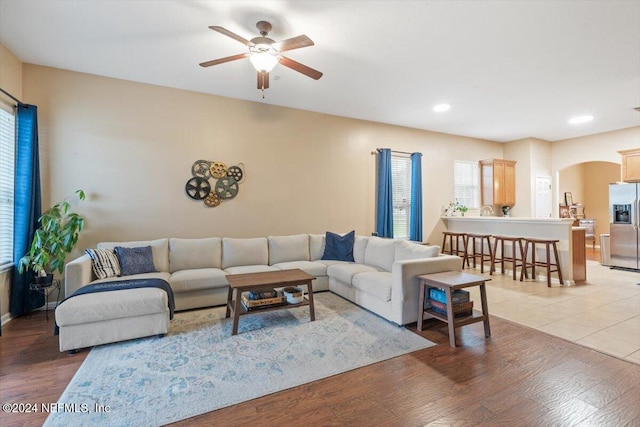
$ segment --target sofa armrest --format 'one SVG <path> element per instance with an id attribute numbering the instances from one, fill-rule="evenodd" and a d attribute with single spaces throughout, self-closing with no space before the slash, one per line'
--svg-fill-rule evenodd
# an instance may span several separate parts
<path id="1" fill-rule="evenodd" d="M 425 274 L 429 274 L 447 271 L 462 271 L 462 258 L 451 255 L 441 255 L 437 257 L 397 261 L 393 263 L 392 270 L 392 289 L 391 293 L 393 318 L 392 320 L 400 325 L 411 323 L 417 321 L 419 305 L 422 303 L 419 294 L 419 280 L 417 276 Z"/>
<path id="2" fill-rule="evenodd" d="M 91 262 L 91 258 L 86 254 L 66 264 L 65 269 L 65 297 L 69 296 L 79 288 L 88 284 L 94 280 Z"/>

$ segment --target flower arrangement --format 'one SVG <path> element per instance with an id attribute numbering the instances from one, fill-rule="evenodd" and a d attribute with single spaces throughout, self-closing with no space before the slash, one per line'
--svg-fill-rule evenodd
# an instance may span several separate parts
<path id="1" fill-rule="evenodd" d="M 468 211 L 468 207 L 459 203 L 457 199 L 455 199 L 455 202 L 451 201 L 450 201 L 448 206 L 445 210 L 445 214 L 448 216 L 452 216 L 455 215 L 456 210 L 457 211 L 461 212 L 461 216 L 464 216 L 467 211 Z"/>

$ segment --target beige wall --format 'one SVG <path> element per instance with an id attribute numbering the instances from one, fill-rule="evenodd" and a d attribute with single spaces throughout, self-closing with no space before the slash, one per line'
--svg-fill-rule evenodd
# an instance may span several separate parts
<path id="1" fill-rule="evenodd" d="M 50 201 L 57 201 L 81 187 L 88 193 L 88 199 L 77 207 L 87 219 L 87 228 L 78 245 L 78 250 L 106 240 L 150 239 L 167 236 L 191 237 L 210 236 L 262 236 L 294 233 L 356 230 L 358 234 L 368 235 L 374 230 L 375 182 L 375 157 L 370 154 L 377 147 L 423 152 L 424 239 L 439 243 L 442 224 L 439 218 L 442 206 L 453 199 L 453 163 L 455 159 L 470 160 L 502 156 L 502 144 L 494 142 L 417 130 L 296 110 L 25 64 L 24 69 L 25 96 L 38 107 L 43 146 L 48 152 L 48 172 L 43 178 L 43 188 L 50 192 Z M 217 160 L 231 165 L 244 162 L 247 176 L 237 197 L 213 209 L 191 200 L 183 192 L 192 163 L 198 159 Z"/>
<path id="2" fill-rule="evenodd" d="M 0 53 L 0 85 L 11 85 L 12 93 L 39 107 L 44 208 L 81 188 L 88 192 L 89 199 L 76 207 L 87 219 L 87 227 L 72 258 L 102 240 L 148 239 L 166 236 L 197 237 L 210 235 L 243 237 L 294 233 L 355 230 L 359 234 L 368 234 L 374 229 L 375 159 L 370 153 L 377 147 L 423 152 L 424 235 L 426 240 L 439 245 L 444 227 L 439 218 L 443 206 L 453 199 L 453 161 L 516 157 L 518 162 L 516 215 L 532 216 L 532 177 L 546 168 L 555 172 L 575 162 L 596 160 L 600 157 L 620 162 L 616 150 L 637 146 L 640 127 L 551 143 L 530 138 L 514 145 L 349 119 L 90 75 L 22 63 L 3 48 Z M 236 198 L 213 209 L 188 199 L 183 190 L 193 162 L 198 159 L 219 160 L 231 165 L 243 162 L 248 175 Z"/>
<path id="3" fill-rule="evenodd" d="M 516 203 L 509 214 L 512 216 L 529 217 L 534 215 L 531 214 L 532 206 L 530 185 L 531 167 L 530 163 L 531 155 L 531 149 L 529 139 L 523 139 L 504 144 L 504 159 L 516 161 Z"/>
<path id="4" fill-rule="evenodd" d="M 529 217 L 535 217 L 536 207 L 536 178 L 539 176 L 551 176 L 551 143 L 547 141 L 534 138 L 527 138 L 509 142 L 504 145 L 504 158 L 517 161 L 516 168 L 516 204 L 512 211 L 512 216 Z"/>
<path id="5" fill-rule="evenodd" d="M 552 143 L 553 150 L 552 167 L 553 171 L 559 171 L 573 165 L 595 161 L 603 161 L 621 164 L 621 155 L 616 151 L 627 149 L 636 148 L 640 147 L 640 126 L 582 137 L 558 141 Z"/>
<path id="6" fill-rule="evenodd" d="M 0 44 L 0 87 L 19 99 L 22 99 L 22 62 L 9 50 Z M 9 316 L 9 293 L 11 278 L 11 269 L 0 272 L 0 321 L 6 322 Z M 13 100 L 0 93 L 0 102 L 5 106 L 10 107 L 14 105 Z"/>
<path id="7" fill-rule="evenodd" d="M 19 99 L 22 99 L 22 62 L 8 49 L 1 44 L 0 45 L 0 87 Z M 2 94 L 0 94 L 0 102 L 2 102 L 6 105 L 15 105 L 14 101 Z"/>
<path id="8" fill-rule="evenodd" d="M 640 126 L 582 137 L 552 142 L 531 138 L 505 143 L 505 158 L 517 161 L 516 206 L 513 210 L 513 216 L 534 216 L 536 191 L 535 186 L 536 176 L 551 176 L 554 190 L 552 204 L 554 217 L 558 215 L 558 204 L 564 202 L 564 191 L 573 192 L 573 200 L 584 204 L 585 170 L 581 168 L 571 169 L 572 166 L 596 162 L 610 162 L 618 165 L 618 177 L 612 181 L 620 180 L 620 169 L 621 157 L 617 151 L 640 146 Z M 601 184 L 611 182 L 609 173 L 605 173 L 601 181 L 595 176 L 589 177 Z"/>
<path id="9" fill-rule="evenodd" d="M 574 195 L 574 200 L 583 203 L 586 208 L 586 215 L 597 219 L 597 235 L 609 233 L 608 190 L 608 184 L 621 180 L 621 156 L 617 151 L 640 147 L 640 126 L 582 137 L 553 142 L 552 170 L 558 172 L 559 180 L 558 200 L 554 204 L 561 202 L 564 191 L 571 191 L 572 187 L 579 191 L 578 196 Z M 571 167 L 577 165 L 577 170 Z M 576 172 L 581 177 L 575 177 Z"/>
<path id="10" fill-rule="evenodd" d="M 609 201 L 609 184 L 618 181 L 621 175 L 621 168 L 618 164 L 607 162 L 589 162 L 585 164 L 585 180 L 584 187 L 585 191 L 584 196 L 586 211 L 586 215 L 590 218 L 596 218 L 596 236 L 609 233 L 610 216 Z M 599 244 L 599 238 L 596 243 Z"/>
<path id="11" fill-rule="evenodd" d="M 584 204 L 584 200 L 583 191 L 585 179 L 585 168 L 583 163 L 578 165 L 574 165 L 559 172 L 559 196 L 560 200 L 559 203 L 564 203 L 564 198 L 565 192 L 570 192 L 572 195 L 573 204 Z"/>

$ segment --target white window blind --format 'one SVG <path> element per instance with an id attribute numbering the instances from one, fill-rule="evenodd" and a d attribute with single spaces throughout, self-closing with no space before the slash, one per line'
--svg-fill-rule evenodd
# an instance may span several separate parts
<path id="1" fill-rule="evenodd" d="M 392 155 L 391 161 L 392 181 L 394 238 L 409 239 L 410 210 L 411 208 L 411 160 L 408 156 Z"/>
<path id="2" fill-rule="evenodd" d="M 15 157 L 15 125 L 14 114 L 0 108 L 0 266 L 13 262 L 13 229 L 14 207 L 14 179 Z"/>
<path id="3" fill-rule="evenodd" d="M 454 160 L 454 196 L 458 203 L 465 206 L 470 209 L 479 208 L 480 202 L 479 169 L 477 162 L 470 161 Z"/>

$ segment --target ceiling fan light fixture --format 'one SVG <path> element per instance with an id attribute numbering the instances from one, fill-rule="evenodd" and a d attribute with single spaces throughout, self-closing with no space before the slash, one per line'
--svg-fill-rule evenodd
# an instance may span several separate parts
<path id="1" fill-rule="evenodd" d="M 270 72 L 279 61 L 279 53 L 269 45 L 258 44 L 251 47 L 249 59 L 256 70 L 260 72 Z"/>

